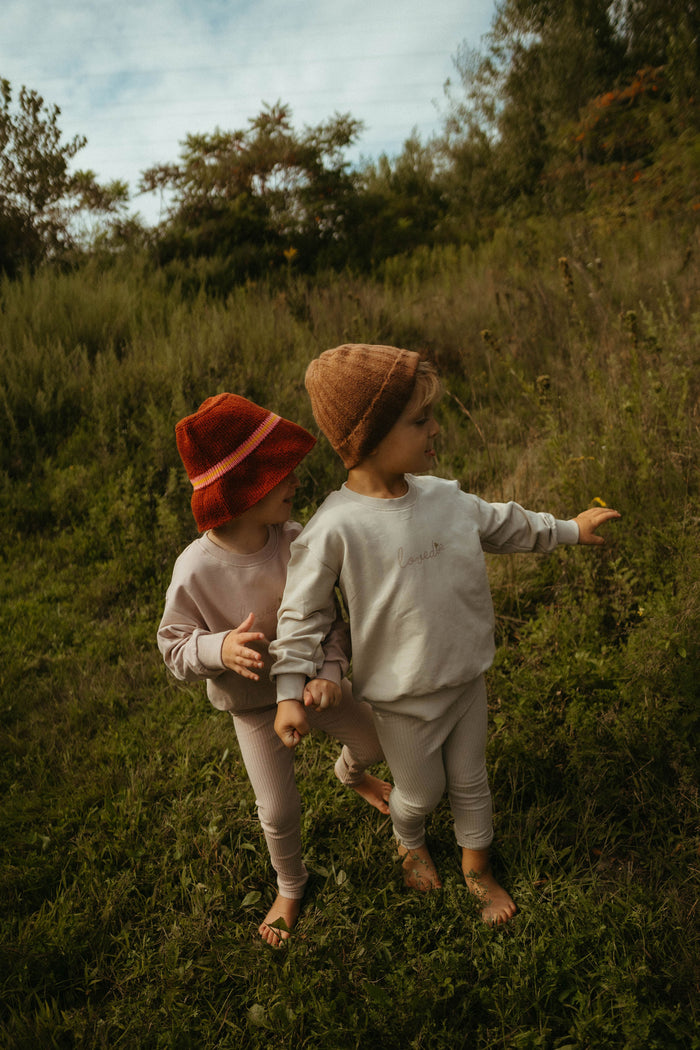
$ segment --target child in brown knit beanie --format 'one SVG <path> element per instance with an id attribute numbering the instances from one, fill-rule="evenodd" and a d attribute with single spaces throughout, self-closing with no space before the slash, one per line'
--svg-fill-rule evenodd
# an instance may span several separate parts
<path id="1" fill-rule="evenodd" d="M 490 504 L 460 489 L 458 482 L 424 476 L 435 464 L 434 442 L 440 429 L 433 412 L 441 388 L 435 369 L 415 352 L 388 346 L 347 344 L 324 352 L 308 366 L 306 383 L 316 421 L 349 470 L 346 484 L 327 498 L 294 543 L 278 623 L 277 639 L 270 648 L 278 698 L 277 733 L 292 748 L 308 730 L 302 699 L 303 682 L 316 668 L 315 639 L 325 633 L 332 618 L 334 586 L 339 587 L 349 615 L 353 654 L 353 691 L 372 706 L 377 732 L 394 779 L 389 806 L 407 885 L 424 891 L 441 887 L 440 879 L 425 842 L 425 820 L 447 789 L 466 883 L 478 901 L 484 922 L 504 923 L 514 915 L 517 906 L 492 873 L 488 856 L 492 837 L 491 800 L 485 761 L 487 709 L 484 675 L 494 656 L 494 618 L 484 552 L 551 551 L 559 544 L 603 544 L 596 529 L 618 513 L 604 508 L 584 511 L 571 521 L 525 510 L 516 503 Z"/>
<path id="2" fill-rule="evenodd" d="M 262 939 L 273 946 L 286 939 L 297 918 L 308 875 L 301 857 L 300 798 L 294 780 L 294 758 L 275 734 L 276 695 L 269 677 L 269 641 L 275 637 L 278 605 L 284 585 L 291 544 L 302 528 L 290 519 L 293 495 L 298 484 L 295 469 L 316 441 L 305 429 L 235 394 L 222 393 L 208 399 L 175 427 L 178 449 L 192 485 L 192 510 L 200 535 L 176 560 L 158 633 L 158 644 L 168 668 L 181 680 L 205 680 L 212 705 L 231 714 L 277 880 L 278 894 L 258 930 Z M 345 627 L 339 619 L 319 641 L 319 671 L 302 690 L 311 724 L 344 743 L 335 767 L 336 776 L 385 814 L 390 785 L 367 774 L 367 767 L 383 759 L 369 707 L 354 700 L 349 683 L 342 676 L 348 665 Z"/>

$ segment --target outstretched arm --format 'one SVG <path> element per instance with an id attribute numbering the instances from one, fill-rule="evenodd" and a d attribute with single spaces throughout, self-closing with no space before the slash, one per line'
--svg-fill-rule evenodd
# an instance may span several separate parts
<path id="1" fill-rule="evenodd" d="M 588 509 L 577 516 L 575 520 L 579 528 L 579 543 L 583 545 L 602 545 L 606 542 L 602 536 L 597 535 L 596 530 L 602 525 L 611 520 L 621 518 L 619 512 L 609 508 L 596 507 Z"/>

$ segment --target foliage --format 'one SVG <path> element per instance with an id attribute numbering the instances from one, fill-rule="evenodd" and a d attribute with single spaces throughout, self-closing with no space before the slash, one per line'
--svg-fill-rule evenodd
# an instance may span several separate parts
<path id="1" fill-rule="evenodd" d="M 696 225 L 672 212 L 655 220 L 619 223 L 585 212 L 577 220 L 509 222 L 481 247 L 440 246 L 384 261 L 380 281 L 328 274 L 235 288 L 229 295 L 187 294 L 143 257 L 62 272 L 54 268 L 0 283 L 0 748 L 0 929 L 0 1044 L 18 1050 L 40 1047 L 383 1048 L 694 1050 L 698 1047 L 698 706 L 700 599 L 698 520 L 700 328 Z M 155 633 L 174 557 L 192 536 L 188 483 L 175 450 L 173 423 L 216 390 L 233 389 L 314 428 L 302 381 L 306 363 L 320 348 L 353 339 L 413 346 L 431 353 L 446 381 L 438 471 L 488 498 L 516 500 L 566 516 L 600 500 L 623 512 L 602 550 L 566 549 L 547 559 L 511 557 L 489 560 L 498 624 L 498 656 L 490 673 L 489 766 L 496 811 L 495 865 L 521 910 L 507 930 L 483 928 L 462 882 L 446 803 L 429 823 L 430 841 L 446 887 L 426 900 L 403 890 L 386 820 L 341 789 L 332 776 L 333 743 L 309 740 L 297 756 L 306 857 L 312 876 L 299 925 L 286 951 L 268 951 L 254 932 L 273 886 L 253 801 L 229 719 L 211 709 L 201 688 L 172 683 L 155 648 Z M 302 521 L 343 476 L 339 463 L 322 439 L 302 465 L 297 512 Z"/>
<path id="2" fill-rule="evenodd" d="M 673 93 L 679 113 L 697 93 L 698 49 L 698 38 L 700 30 L 700 6 L 696 0 L 621 0 L 615 7 L 621 31 L 625 39 L 630 63 L 634 69 L 649 65 L 655 66 L 663 64 L 667 66 Z"/>
<path id="3" fill-rule="evenodd" d="M 173 284 L 196 294 L 200 287 L 225 297 L 237 284 L 276 276 L 282 286 L 294 276 L 334 269 L 377 274 L 389 260 L 424 247 L 486 243 L 502 223 L 547 213 L 564 218 L 586 207 L 619 208 L 623 218 L 668 210 L 674 202 L 681 211 L 698 204 L 692 140 L 700 134 L 698 4 L 693 0 L 501 0 L 482 53 L 459 45 L 455 57 L 456 82 L 448 81 L 442 132 L 424 144 L 414 132 L 396 157 L 382 156 L 351 168 L 346 151 L 359 140 L 363 126 L 349 114 L 338 114 L 315 126 L 295 130 L 287 104 L 267 105 L 240 130 L 188 134 L 177 161 L 156 164 L 142 174 L 139 192 L 159 191 L 169 204 L 165 222 L 147 231 L 137 217 L 124 215 L 125 186 L 100 187 L 91 172 L 69 174 L 69 164 L 85 140 L 61 144 L 57 106 L 47 110 L 37 93 L 21 89 L 18 114 L 10 113 L 10 85 L 3 80 L 0 140 L 3 188 L 0 192 L 0 267 L 10 274 L 81 244 L 104 261 L 122 255 L 147 253 Z M 104 220 L 88 233 L 79 230 L 77 216 L 102 214 Z"/>
<path id="4" fill-rule="evenodd" d="M 700 117 L 698 101 L 697 7 L 693 4 L 659 4 L 654 0 L 634 0 L 620 4 L 602 0 L 553 4 L 545 0 L 507 0 L 499 6 L 483 55 L 463 47 L 455 58 L 458 85 L 449 83 L 442 147 L 449 175 L 448 214 L 473 230 L 475 217 L 484 233 L 492 227 L 491 217 L 511 213 L 526 215 L 545 209 L 561 216 L 574 212 L 590 201 L 590 190 L 608 177 L 607 166 L 614 161 L 619 167 L 654 163 L 682 133 L 698 131 Z"/>
<path id="5" fill-rule="evenodd" d="M 560 213 L 575 206 L 594 208 L 600 217 L 602 208 L 610 204 L 620 217 L 628 206 L 647 211 L 674 206 L 681 211 L 696 207 L 698 192 L 698 172 L 695 155 L 698 132 L 693 128 L 698 108 L 687 107 L 680 118 L 676 111 L 666 67 L 640 69 L 629 81 L 591 100 L 582 110 L 579 120 L 563 127 L 557 149 L 553 151 L 540 179 L 543 195 L 549 206 Z"/>
<path id="6" fill-rule="evenodd" d="M 442 142 L 407 141 L 402 154 L 350 173 L 342 155 L 359 128 L 347 117 L 295 133 L 286 106 L 268 109 L 244 132 L 188 137 L 180 163 L 146 175 L 175 196 L 170 218 L 151 238 L 122 218 L 82 265 L 0 277 L 0 945 L 0 1047 L 48 1047 L 387 1048 L 500 1050 L 698 1050 L 698 784 L 700 364 L 697 83 L 695 5 L 636 0 L 614 5 L 505 1 L 486 58 L 461 52 L 464 98 L 455 96 Z M 622 511 L 602 550 L 565 549 L 548 558 L 490 558 L 499 651 L 489 675 L 489 767 L 497 819 L 494 864 L 520 910 L 506 930 L 483 928 L 462 881 L 446 802 L 427 828 L 445 889 L 424 899 L 403 890 L 387 821 L 333 781 L 334 744 L 309 740 L 296 756 L 310 884 L 299 924 L 284 951 L 268 951 L 254 932 L 274 890 L 253 799 L 229 719 L 209 708 L 203 689 L 170 681 L 155 647 L 155 633 L 174 557 L 192 537 L 188 484 L 175 449 L 173 423 L 217 390 L 232 389 L 315 429 L 302 379 L 309 357 L 346 339 L 390 343 L 427 351 L 444 375 L 438 472 L 489 499 L 510 499 L 566 517 L 597 501 Z M 38 196 L 25 209 L 37 226 L 17 226 L 19 249 L 58 253 L 71 239 L 41 223 L 67 216 L 78 197 L 57 196 L 79 142 L 61 146 L 55 111 L 26 93 L 27 149 L 11 176 Z M 301 466 L 296 515 L 303 523 L 344 474 L 323 438 Z"/>
<path id="7" fill-rule="evenodd" d="M 358 175 L 356 195 L 353 212 L 348 221 L 348 230 L 352 233 L 344 247 L 346 262 L 361 272 L 389 257 L 411 251 L 421 245 L 433 246 L 444 240 L 441 229 L 447 210 L 442 184 L 442 174 L 436 149 L 431 145 L 423 146 L 416 135 L 407 140 L 400 155 L 392 160 L 383 154 L 376 163 L 368 163 Z"/>
<path id="8" fill-rule="evenodd" d="M 463 91 L 463 99 L 451 92 L 452 103 L 446 126 L 448 154 L 455 162 L 470 165 L 474 151 L 483 156 L 483 135 L 491 142 L 490 167 L 501 194 L 511 201 L 535 193 L 561 123 L 577 118 L 580 108 L 611 81 L 621 69 L 622 48 L 611 23 L 607 0 L 587 0 L 586 4 L 570 0 L 556 5 L 530 0 L 508 0 L 500 6 L 488 37 L 485 56 L 463 48 L 457 55 L 455 63 Z"/>
<path id="9" fill-rule="evenodd" d="M 190 135 L 185 140 L 179 164 L 156 166 L 143 174 L 140 190 L 166 190 L 174 196 L 169 215 L 159 237 L 159 258 L 162 263 L 177 257 L 217 255 L 225 259 L 235 278 L 265 274 L 272 263 L 295 259 L 297 266 L 308 269 L 344 235 L 347 201 L 353 190 L 344 151 L 356 140 L 362 125 L 347 115 L 337 115 L 324 123 L 296 132 L 292 127 L 289 108 L 279 103 L 264 108 L 246 130 Z"/>
<path id="10" fill-rule="evenodd" d="M 83 212 L 116 213 L 129 196 L 125 185 L 117 182 L 105 187 L 98 184 L 93 173 L 88 171 L 69 172 L 70 162 L 85 145 L 85 139 L 78 135 L 65 144 L 58 124 L 60 110 L 57 106 L 45 107 L 43 98 L 34 91 L 21 87 L 16 108 L 13 112 L 11 84 L 3 78 L 0 82 L 0 270 L 13 276 L 25 265 L 32 266 L 47 258 L 55 257 L 76 244 L 74 221 Z"/>

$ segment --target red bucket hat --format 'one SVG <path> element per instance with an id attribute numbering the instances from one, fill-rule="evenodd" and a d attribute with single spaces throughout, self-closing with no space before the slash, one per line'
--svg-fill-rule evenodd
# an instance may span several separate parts
<path id="1" fill-rule="evenodd" d="M 178 450 L 193 487 L 191 506 L 198 530 L 202 532 L 220 526 L 241 515 L 260 500 L 296 467 L 315 444 L 316 439 L 303 428 L 235 394 L 221 393 L 205 400 L 197 411 L 178 422 L 175 429 Z"/>

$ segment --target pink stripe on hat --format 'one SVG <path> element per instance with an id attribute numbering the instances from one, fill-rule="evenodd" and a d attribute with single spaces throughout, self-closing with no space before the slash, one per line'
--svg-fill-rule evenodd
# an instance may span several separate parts
<path id="1" fill-rule="evenodd" d="M 190 479 L 195 491 L 212 484 L 239 464 L 260 445 L 263 440 L 270 434 L 281 420 L 281 417 L 270 412 L 260 425 L 239 447 L 222 460 L 203 473 Z"/>

